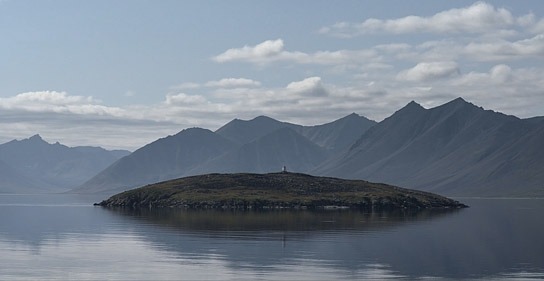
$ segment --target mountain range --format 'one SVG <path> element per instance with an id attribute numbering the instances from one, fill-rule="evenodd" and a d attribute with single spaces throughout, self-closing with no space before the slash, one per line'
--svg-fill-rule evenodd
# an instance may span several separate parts
<path id="1" fill-rule="evenodd" d="M 323 125 L 305 126 L 279 121 L 262 115 L 251 120 L 234 119 L 215 131 L 199 128 L 184 129 L 175 135 L 159 139 L 117 160 L 102 170 L 95 170 L 94 176 L 90 173 L 87 181 L 71 191 L 79 193 L 100 193 L 111 194 L 149 184 L 187 176 L 211 173 L 262 173 L 279 172 L 285 165 L 288 171 L 349 179 L 360 179 L 379 182 L 452 196 L 503 196 L 525 197 L 544 196 L 544 117 L 522 119 L 479 107 L 460 98 L 427 110 L 413 101 L 379 123 L 354 114 Z M 54 186 L 55 173 L 49 172 L 47 177 L 38 175 L 20 174 L 20 165 L 14 167 L 3 155 L 2 148 L 5 144 L 0 146 L 0 176 L 10 182 L 33 186 L 37 180 L 43 182 L 44 177 Z M 51 163 L 59 163 L 54 156 L 50 156 Z"/>
<path id="2" fill-rule="evenodd" d="M 260 116 L 248 121 L 236 119 L 228 123 L 214 132 L 206 129 L 196 128 L 186 129 L 173 136 L 160 139 L 135 151 L 130 155 L 121 159 L 78 188 L 73 192 L 99 192 L 114 193 L 140 186 L 181 177 L 207 173 L 220 173 L 243 172 L 260 173 L 279 172 L 284 165 L 292 171 L 308 173 L 343 148 L 346 144 L 351 143 L 376 123 L 356 114 L 351 114 L 333 122 L 317 126 L 304 126 L 283 122 L 264 116 Z"/>
<path id="3" fill-rule="evenodd" d="M 349 149 L 320 165 L 314 172 L 320 174 L 349 178 L 363 178 L 373 181 L 382 181 L 392 184 L 443 194 L 459 196 L 540 196 L 544 194 L 544 123 L 541 118 L 531 119 L 523 119 L 484 109 L 459 98 L 445 104 L 431 109 L 425 109 L 413 101 L 369 130 L 354 143 Z"/>
<path id="4" fill-rule="evenodd" d="M 67 191 L 80 185 L 117 160 L 129 154 L 129 151 L 119 150 L 110 151 L 97 147 L 68 147 L 59 143 L 49 144 L 37 134 L 27 139 L 11 141 L 0 145 L 0 176 L 2 180 L 0 184 L 0 193 L 43 193 Z"/>

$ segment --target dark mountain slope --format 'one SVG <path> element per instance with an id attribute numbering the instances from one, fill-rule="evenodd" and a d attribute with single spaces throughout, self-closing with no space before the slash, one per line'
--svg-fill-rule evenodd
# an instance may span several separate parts
<path id="1" fill-rule="evenodd" d="M 245 144 L 253 141 L 272 132 L 284 127 L 297 128 L 302 126 L 279 121 L 265 116 L 259 116 L 251 120 L 245 120 L 235 119 L 218 129 L 216 133 L 238 144 Z"/>
<path id="2" fill-rule="evenodd" d="M 137 150 L 130 155 L 121 159 L 73 191 L 76 192 L 116 192 L 148 184 L 171 179 L 187 175 L 190 170 L 195 168 L 199 165 L 232 149 L 235 145 L 230 141 L 208 130 L 199 128 L 190 128 L 182 131 L 175 135 L 160 139 Z"/>
<path id="3" fill-rule="evenodd" d="M 280 171 L 284 165 L 290 170 L 300 172 L 304 172 L 312 169 L 327 158 L 328 155 L 326 150 L 318 146 L 288 127 L 284 127 L 277 130 L 254 141 L 244 145 L 221 156 L 212 160 L 193 171 L 193 174 L 199 174 L 213 172 L 251 172 L 260 173 Z"/>
<path id="4" fill-rule="evenodd" d="M 536 126 L 512 116 L 508 116 L 477 107 L 459 98 L 441 106 L 427 110 L 413 102 L 370 129 L 353 145 L 349 151 L 327 162 L 315 171 L 319 173 L 349 178 L 361 178 L 451 195 L 502 195 L 517 194 L 521 191 L 510 188 L 513 181 L 519 184 L 528 183 L 532 186 L 535 180 L 522 176 L 522 171 L 533 168 L 526 166 L 531 162 L 544 163 L 527 152 L 527 160 L 512 162 L 516 153 L 529 149 L 541 150 L 536 144 L 541 136 L 537 133 L 532 133 Z M 508 169 L 508 173 L 500 172 L 501 165 L 513 165 Z M 507 184 L 506 177 L 511 184 Z"/>
<path id="5" fill-rule="evenodd" d="M 353 113 L 352 114 L 327 124 L 312 126 L 306 126 L 297 128 L 298 132 L 316 144 L 331 151 L 331 152 L 335 153 L 349 146 L 371 127 L 377 123 L 354 113 Z"/>
<path id="6" fill-rule="evenodd" d="M 455 188 L 459 194 L 474 195 L 515 196 L 531 197 L 544 195 L 544 126 L 538 126 L 527 130 L 525 122 L 513 122 L 500 128 L 500 134 L 510 135 L 510 131 L 519 133 L 518 137 L 512 137 L 502 144 L 495 139 L 488 141 L 496 145 L 475 153 L 469 166 L 462 167 L 459 171 L 457 176 L 433 188 L 438 191 L 447 190 Z M 443 167 L 451 159 L 447 158 L 436 164 L 437 168 Z M 465 151 L 466 155 L 471 155 L 474 151 Z M 428 174 L 434 173 L 431 169 Z"/>
<path id="7" fill-rule="evenodd" d="M 242 120 L 236 119 L 228 123 L 215 132 L 239 144 L 247 144 L 273 132 L 281 128 L 289 128 L 297 132 L 319 146 L 324 148 L 333 152 L 337 152 L 352 144 L 357 139 L 369 128 L 377 123 L 354 113 L 347 116 L 329 123 L 313 126 L 303 126 L 285 122 L 281 122 L 265 116 L 260 116 L 250 120 Z"/>

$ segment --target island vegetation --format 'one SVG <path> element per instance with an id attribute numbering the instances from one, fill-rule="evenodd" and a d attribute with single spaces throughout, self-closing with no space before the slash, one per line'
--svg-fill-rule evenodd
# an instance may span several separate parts
<path id="1" fill-rule="evenodd" d="M 225 209 L 258 209 L 281 208 L 300 209 L 341 208 L 370 209 L 386 209 L 461 208 L 467 206 L 459 202 L 442 196 L 426 192 L 413 190 L 379 183 L 375 183 L 359 180 L 349 180 L 326 177 L 319 177 L 297 173 L 282 172 L 265 174 L 238 173 L 232 174 L 210 174 L 186 177 L 149 185 L 117 194 L 95 205 L 110 207 L 149 208 Z"/>

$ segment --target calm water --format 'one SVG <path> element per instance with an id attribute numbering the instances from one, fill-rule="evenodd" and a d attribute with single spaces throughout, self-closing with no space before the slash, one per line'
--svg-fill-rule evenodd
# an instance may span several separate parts
<path id="1" fill-rule="evenodd" d="M 437 212 L 396 212 L 371 214 L 351 211 L 310 212 L 306 211 L 241 212 L 193 211 L 155 212 L 148 211 L 132 212 L 94 207 L 90 204 L 104 198 L 75 198 L 63 195 L 0 195 L 0 280 L 289 280 L 491 280 L 544 280 L 544 200 L 530 199 L 461 199 L 472 208 Z"/>

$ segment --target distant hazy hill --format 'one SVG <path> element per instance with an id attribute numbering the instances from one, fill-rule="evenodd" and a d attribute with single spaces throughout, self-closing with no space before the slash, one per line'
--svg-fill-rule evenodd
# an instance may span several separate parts
<path id="1" fill-rule="evenodd" d="M 226 124 L 215 132 L 197 128 L 182 131 L 176 135 L 159 140 L 147 145 L 115 163 L 78 188 L 73 192 L 103 192 L 112 194 L 127 189 L 174 178 L 212 172 L 252 172 L 256 173 L 280 171 L 284 165 L 291 171 L 308 172 L 324 161 L 334 152 L 352 143 L 375 122 L 354 114 L 333 122 L 318 126 L 307 127 L 283 122 L 264 116 L 247 121 L 236 119 Z"/>
<path id="2" fill-rule="evenodd" d="M 315 173 L 348 178 L 377 181 L 449 195 L 510 196 L 544 195 L 544 124 L 537 119 L 525 120 L 480 108 L 459 98 L 444 105 L 430 109 L 425 109 L 413 101 L 391 116 L 370 129 L 347 151 L 332 158 L 315 170 Z"/>
<path id="3" fill-rule="evenodd" d="M 38 134 L 28 139 L 11 141 L 0 145 L 0 165 L 2 182 L 0 182 L 0 192 L 19 193 L 45 192 L 64 191 L 78 186 L 123 156 L 128 155 L 129 151 L 109 151 L 96 147 L 68 147 L 58 143 L 50 144 L 44 141 Z"/>
<path id="4" fill-rule="evenodd" d="M 31 193 L 36 192 L 35 188 L 39 187 L 39 182 L 33 180 L 24 176 L 10 166 L 6 164 L 2 161 L 0 161 L 0 178 L 3 180 L 0 184 L 0 193 Z M 48 191 L 54 188 L 50 186 L 45 186 L 44 190 Z"/>

